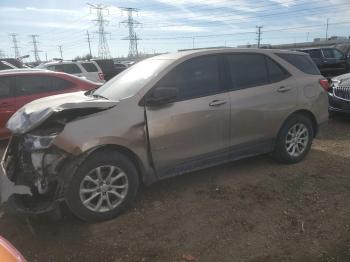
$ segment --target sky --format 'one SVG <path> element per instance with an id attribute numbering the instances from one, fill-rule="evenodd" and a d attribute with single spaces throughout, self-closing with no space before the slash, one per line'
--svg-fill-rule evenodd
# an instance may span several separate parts
<path id="1" fill-rule="evenodd" d="M 326 36 L 326 25 L 329 18 L 328 36 L 350 36 L 350 0 L 344 0 L 169 0 L 150 0 L 146 1 L 134 0 L 102 0 L 98 2 L 91 0 L 91 4 L 101 4 L 107 7 L 104 13 L 106 37 L 110 53 L 114 57 L 127 56 L 129 48 L 129 41 L 122 39 L 128 36 L 128 28 L 121 22 L 127 19 L 127 13 L 119 7 L 130 7 L 139 9 L 133 14 L 135 19 L 140 23 L 134 28 L 140 40 L 138 42 L 138 50 L 142 53 L 154 53 L 173 52 L 180 49 L 222 46 L 234 46 L 257 43 L 256 26 L 262 26 L 262 44 L 273 44 L 303 42 Z M 41 60 L 60 57 L 58 45 L 62 46 L 63 58 L 68 59 L 88 54 L 89 50 L 87 38 L 87 30 L 91 38 L 91 49 L 93 56 L 97 56 L 99 39 L 97 32 L 96 12 L 87 5 L 87 0 L 30 0 L 0 0 L 0 50 L 2 54 L 10 57 L 14 57 L 13 43 L 9 35 L 15 33 L 17 37 L 20 55 L 31 54 L 29 61 L 33 59 L 33 45 L 29 36 L 33 34 L 37 35 L 38 45 Z"/>

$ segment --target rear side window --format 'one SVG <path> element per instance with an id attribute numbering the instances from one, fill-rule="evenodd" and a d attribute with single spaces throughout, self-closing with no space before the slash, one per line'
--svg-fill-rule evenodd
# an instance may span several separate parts
<path id="1" fill-rule="evenodd" d="M 92 63 L 81 63 L 81 64 L 86 71 L 89 72 L 98 72 L 98 70 L 96 66 Z"/>
<path id="2" fill-rule="evenodd" d="M 22 96 L 36 94 L 50 91 L 50 80 L 48 77 L 44 76 L 20 76 L 16 77 L 16 93 L 18 96 Z"/>
<path id="3" fill-rule="evenodd" d="M 311 59 L 309 56 L 300 54 L 294 54 L 280 53 L 276 53 L 276 55 L 288 62 L 301 71 L 307 74 L 316 75 L 320 75 L 320 72 L 315 64 Z"/>
<path id="4" fill-rule="evenodd" d="M 51 70 L 60 72 L 64 72 L 70 74 L 75 74 L 82 73 L 82 72 L 79 67 L 75 64 L 56 64 L 58 65 L 54 65 L 48 66 L 48 69 Z"/>
<path id="5" fill-rule="evenodd" d="M 322 50 L 323 54 L 325 58 L 329 58 L 340 59 L 344 58 L 344 54 L 340 51 L 338 49 L 332 48 L 325 48 L 323 49 Z"/>
<path id="6" fill-rule="evenodd" d="M 1 77 L 0 80 L 0 98 L 4 98 L 9 97 L 12 95 L 11 92 L 11 81 L 9 77 Z"/>
<path id="7" fill-rule="evenodd" d="M 23 96 L 44 93 L 49 92 L 53 92 L 63 90 L 67 88 L 72 87 L 73 84 L 63 79 L 47 76 L 20 76 L 16 77 L 16 92 L 17 96 Z"/>
<path id="8" fill-rule="evenodd" d="M 242 89 L 257 86 L 263 85 L 269 83 L 268 74 L 266 66 L 265 59 L 263 55 L 255 54 L 234 54 L 232 55 L 228 55 L 227 57 L 229 68 L 230 73 L 232 80 L 235 84 L 237 89 Z"/>
<path id="9" fill-rule="evenodd" d="M 192 99 L 205 96 L 219 92 L 219 83 L 218 56 L 205 56 L 203 57 L 194 58 L 179 65 L 170 72 L 162 79 L 158 82 L 155 88 L 160 87 L 176 87 L 179 89 L 179 93 L 178 100 L 183 100 Z"/>
<path id="10" fill-rule="evenodd" d="M 50 86 L 51 91 L 57 91 L 64 90 L 68 88 L 72 88 L 74 85 L 75 84 L 67 80 L 61 78 L 55 77 L 51 77 L 50 81 L 51 83 L 51 88 Z"/>
<path id="11" fill-rule="evenodd" d="M 287 71 L 274 61 L 271 59 L 265 56 L 269 79 L 271 83 L 278 82 L 283 80 L 289 77 L 290 75 Z"/>

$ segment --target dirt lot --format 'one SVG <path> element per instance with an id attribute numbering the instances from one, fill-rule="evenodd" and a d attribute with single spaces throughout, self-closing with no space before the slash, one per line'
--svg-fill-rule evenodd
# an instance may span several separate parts
<path id="1" fill-rule="evenodd" d="M 8 239 L 31 261 L 135 261 L 139 262 L 168 261 L 186 261 L 184 254 L 188 261 L 255 261 L 320 261 L 324 262 L 343 261 L 350 261 L 350 118 L 338 116 L 332 118 L 315 143 L 311 152 L 306 160 L 300 164 L 288 166 L 276 163 L 266 156 L 248 159 L 170 179 L 142 189 L 133 207 L 118 218 L 108 222 L 97 224 L 85 224 L 69 216 L 63 220 L 56 222 L 45 219 L 31 219 L 6 215 L 0 209 L 0 234 Z"/>

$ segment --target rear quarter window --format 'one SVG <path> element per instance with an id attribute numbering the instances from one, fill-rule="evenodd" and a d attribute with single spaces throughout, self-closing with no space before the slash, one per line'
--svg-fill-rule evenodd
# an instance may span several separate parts
<path id="1" fill-rule="evenodd" d="M 320 71 L 319 70 L 315 64 L 308 55 L 297 54 L 277 53 L 275 54 L 298 69 L 303 72 L 307 74 L 314 75 L 320 75 Z"/>
<path id="2" fill-rule="evenodd" d="M 81 64 L 86 71 L 89 72 L 98 72 L 98 70 L 96 66 L 92 63 L 81 63 Z"/>

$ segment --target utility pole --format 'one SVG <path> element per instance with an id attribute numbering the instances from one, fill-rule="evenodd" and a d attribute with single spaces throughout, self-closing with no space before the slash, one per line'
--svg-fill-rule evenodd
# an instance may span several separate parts
<path id="1" fill-rule="evenodd" d="M 88 3 L 88 4 L 92 10 L 96 11 L 97 19 L 93 21 L 97 22 L 98 27 L 98 31 L 95 33 L 98 33 L 99 37 L 98 53 L 98 57 L 100 58 L 107 59 L 111 57 L 106 37 L 107 32 L 105 32 L 104 25 L 108 23 L 108 21 L 104 19 L 104 13 L 106 10 L 108 14 L 109 13 L 109 9 L 105 6 L 100 4 L 92 4 Z M 90 43 L 89 41 L 89 45 L 90 47 Z M 90 53 L 91 55 L 91 50 Z"/>
<path id="2" fill-rule="evenodd" d="M 46 62 L 48 62 L 48 59 L 47 52 L 45 52 Z"/>
<path id="3" fill-rule="evenodd" d="M 129 40 L 129 52 L 128 54 L 129 58 L 136 57 L 138 57 L 138 40 L 140 40 L 137 35 L 134 29 L 138 26 L 142 24 L 133 18 L 133 12 L 138 12 L 138 9 L 134 8 L 124 7 L 120 7 L 120 9 L 127 12 L 128 18 L 125 20 L 121 22 L 121 24 L 125 24 L 126 28 L 127 26 L 129 30 L 129 36 L 122 39 L 123 40 Z"/>
<path id="4" fill-rule="evenodd" d="M 329 22 L 329 18 L 327 18 L 326 29 L 326 40 L 328 40 L 328 36 Z"/>
<path id="5" fill-rule="evenodd" d="M 38 35 L 30 35 L 28 36 L 32 38 L 32 40 L 33 41 L 29 42 L 33 44 L 33 48 L 32 53 L 33 51 L 34 55 L 35 62 L 40 62 L 39 52 L 43 52 L 39 50 L 38 49 L 38 42 L 36 38 L 40 36 Z"/>
<path id="6" fill-rule="evenodd" d="M 89 49 L 89 53 L 91 58 L 92 58 L 91 45 L 90 40 L 91 42 L 90 37 L 90 35 L 87 29 L 87 38 Z"/>
<path id="7" fill-rule="evenodd" d="M 12 37 L 13 46 L 12 48 L 14 49 L 15 55 L 16 60 L 19 56 L 20 58 L 19 48 L 17 38 L 17 34 L 13 33 L 8 36 Z"/>
<path id="8" fill-rule="evenodd" d="M 263 26 L 256 26 L 257 30 L 257 42 L 258 48 L 260 48 L 262 37 L 262 33 L 261 28 L 262 30 Z"/>
<path id="9" fill-rule="evenodd" d="M 62 45 L 58 45 L 58 47 L 61 59 L 63 60 L 63 56 Z"/>

